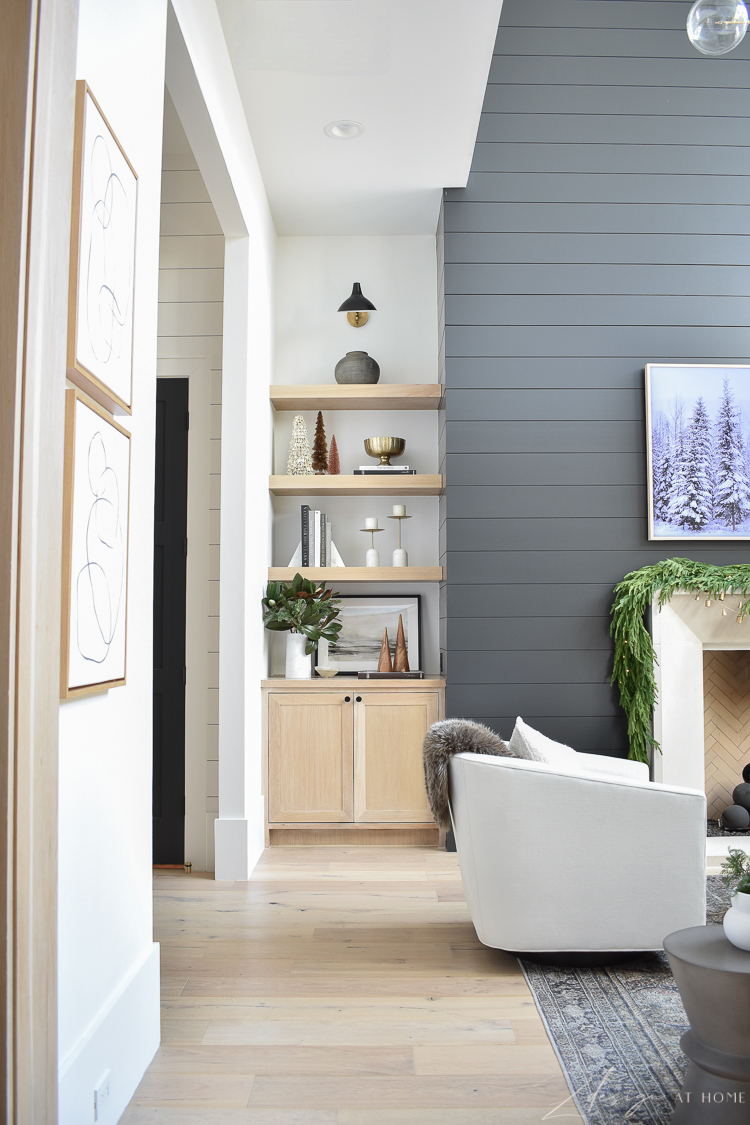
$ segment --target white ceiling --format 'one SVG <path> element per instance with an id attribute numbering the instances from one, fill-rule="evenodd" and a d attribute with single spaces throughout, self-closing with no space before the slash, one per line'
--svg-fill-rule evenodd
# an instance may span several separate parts
<path id="1" fill-rule="evenodd" d="M 432 234 L 435 230 L 442 187 L 464 186 L 468 176 L 502 0 L 216 0 L 278 233 L 283 235 L 342 234 Z M 352 140 L 331 139 L 323 131 L 327 123 L 350 118 L 364 125 L 364 134 Z"/>

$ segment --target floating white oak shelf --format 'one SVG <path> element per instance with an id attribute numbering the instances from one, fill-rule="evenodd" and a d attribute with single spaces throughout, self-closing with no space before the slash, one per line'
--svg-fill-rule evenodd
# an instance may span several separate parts
<path id="1" fill-rule="evenodd" d="M 284 567 L 268 567 L 268 580 L 290 582 L 296 573 L 300 573 L 304 578 L 315 581 L 324 581 L 333 585 L 345 582 L 438 582 L 443 580 L 445 576 L 444 567 L 326 567 L 322 568 Z"/>
<path id="2" fill-rule="evenodd" d="M 441 495 L 444 485 L 443 476 L 436 474 L 401 476 L 372 476 L 342 475 L 272 475 L 269 479 L 269 489 L 274 496 L 434 496 Z"/>
<path id="3" fill-rule="evenodd" d="M 293 411 L 318 410 L 429 410 L 438 409 L 442 400 L 443 384 L 388 384 L 344 385 L 334 384 L 302 386 L 298 385 L 271 385 L 270 390 L 270 401 L 277 410 Z"/>

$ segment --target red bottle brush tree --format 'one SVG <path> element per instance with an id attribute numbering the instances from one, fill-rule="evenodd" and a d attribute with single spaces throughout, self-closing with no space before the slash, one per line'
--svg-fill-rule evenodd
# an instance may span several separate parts
<path id="1" fill-rule="evenodd" d="M 331 475 L 341 475 L 340 462 L 335 435 L 332 435 L 328 459 L 328 473 Z"/>
<path id="2" fill-rule="evenodd" d="M 322 412 L 319 411 L 317 415 L 312 456 L 312 460 L 313 470 L 316 475 L 326 474 L 328 471 L 328 451 Z"/>

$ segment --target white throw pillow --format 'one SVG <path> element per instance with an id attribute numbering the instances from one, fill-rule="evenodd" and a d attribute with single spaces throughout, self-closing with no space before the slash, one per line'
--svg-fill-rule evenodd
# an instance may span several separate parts
<path id="1" fill-rule="evenodd" d="M 516 722 L 513 733 L 509 742 L 509 747 L 513 755 L 517 757 L 541 763 L 559 767 L 572 766 L 577 756 L 576 752 L 573 748 L 550 739 L 527 724 L 518 716 Z"/>

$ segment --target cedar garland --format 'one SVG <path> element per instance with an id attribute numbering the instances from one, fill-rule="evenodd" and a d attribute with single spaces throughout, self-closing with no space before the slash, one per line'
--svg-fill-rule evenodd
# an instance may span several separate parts
<path id="1" fill-rule="evenodd" d="M 698 592 L 713 599 L 722 594 L 740 597 L 742 602 L 735 611 L 738 619 L 750 612 L 750 564 L 738 564 L 731 566 L 715 566 L 681 558 L 672 558 L 627 574 L 614 590 L 615 600 L 611 608 L 612 622 L 610 632 L 615 644 L 614 667 L 611 683 L 619 688 L 620 702 L 628 717 L 629 758 L 647 763 L 649 749 L 659 750 L 659 745 L 653 737 L 651 725 L 656 693 L 654 671 L 655 655 L 651 637 L 645 625 L 644 615 L 657 593 L 659 609 L 677 592 Z"/>

